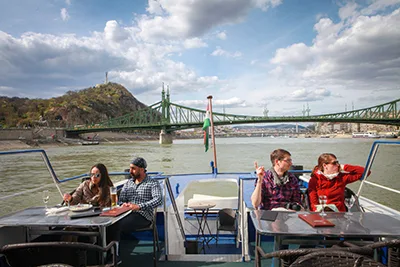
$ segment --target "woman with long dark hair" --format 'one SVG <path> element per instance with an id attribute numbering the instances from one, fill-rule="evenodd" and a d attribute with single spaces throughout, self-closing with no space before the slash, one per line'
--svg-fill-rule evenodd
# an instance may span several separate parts
<path id="1" fill-rule="evenodd" d="M 109 176 L 107 169 L 104 164 L 98 163 L 91 167 L 90 172 L 90 180 L 87 180 L 81 183 L 72 195 L 68 193 L 64 194 L 64 201 L 68 202 L 72 205 L 80 204 L 91 204 L 95 206 L 106 207 L 111 206 L 110 192 L 110 188 L 113 184 Z"/>

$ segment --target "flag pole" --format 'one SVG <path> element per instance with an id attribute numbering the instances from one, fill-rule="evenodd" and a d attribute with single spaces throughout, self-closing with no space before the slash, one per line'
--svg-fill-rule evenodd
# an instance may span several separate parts
<path id="1" fill-rule="evenodd" d="M 207 97 L 208 101 L 208 102 L 209 107 L 210 115 L 211 133 L 213 150 L 214 162 L 214 173 L 217 174 L 218 172 L 217 164 L 216 147 L 215 140 L 214 125 L 213 120 L 212 103 L 212 99 L 213 97 L 211 95 Z"/>

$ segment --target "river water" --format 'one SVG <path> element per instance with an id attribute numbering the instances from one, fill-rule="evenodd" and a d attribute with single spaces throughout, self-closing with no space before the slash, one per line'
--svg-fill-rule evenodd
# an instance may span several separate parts
<path id="1" fill-rule="evenodd" d="M 159 145 L 158 141 L 138 141 L 123 143 L 106 143 L 94 146 L 73 146 L 48 148 L 46 151 L 57 175 L 61 179 L 89 172 L 91 166 L 99 162 L 105 164 L 109 171 L 118 172 L 128 168 L 131 158 L 138 156 L 144 157 L 148 164 L 148 171 L 159 171 L 168 174 L 176 174 L 200 172 L 205 173 L 210 172 L 210 162 L 213 158 L 212 149 L 205 153 L 202 139 L 190 139 L 188 140 L 174 140 L 173 145 Z M 253 161 L 258 161 L 259 165 L 270 166 L 269 153 L 276 148 L 281 148 L 291 151 L 294 165 L 303 165 L 304 169 L 312 169 L 316 163 L 319 155 L 325 152 L 334 153 L 340 162 L 364 166 L 374 140 L 364 139 L 354 139 L 286 138 L 251 137 L 247 138 L 220 138 L 216 140 L 218 172 L 254 172 Z M 11 156 L 0 156 L 0 215 L 25 207 L 35 205 L 43 205 L 40 194 L 41 190 L 47 186 L 51 191 L 50 204 L 60 203 L 61 198 L 51 181 L 50 175 L 42 161 L 40 154 L 33 154 L 28 156 L 15 155 Z M 380 149 L 372 169 L 372 174 L 367 180 L 400 190 L 399 176 L 400 170 L 400 162 L 398 158 L 400 145 L 396 147 L 391 146 Z M 368 185 L 364 185 L 362 194 L 376 201 L 400 210 L 400 196 Z M 67 192 L 76 187 L 80 181 L 75 181 L 62 185 L 62 191 Z M 4 199 L 4 197 L 31 189 L 31 193 Z M 359 181 L 349 186 L 355 190 L 359 187 Z M 251 193 L 252 187 L 246 188 L 247 195 Z"/>

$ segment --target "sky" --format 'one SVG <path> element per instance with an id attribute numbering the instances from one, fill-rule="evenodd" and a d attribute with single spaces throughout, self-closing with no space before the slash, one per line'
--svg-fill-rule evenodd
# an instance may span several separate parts
<path id="1" fill-rule="evenodd" d="M 308 107 L 310 115 L 334 113 L 369 107 L 400 99 L 400 0 L 376 0 L 354 1 L 322 0 L 88 0 L 0 0 L 0 96 L 36 98 L 48 98 L 60 96 L 69 91 L 81 90 L 104 82 L 107 71 L 109 81 L 122 84 L 140 101 L 147 105 L 161 101 L 162 84 L 169 88 L 172 103 L 205 110 L 209 94 L 213 96 L 213 111 L 233 114 L 262 116 L 266 110 L 269 116 L 301 116 Z"/>

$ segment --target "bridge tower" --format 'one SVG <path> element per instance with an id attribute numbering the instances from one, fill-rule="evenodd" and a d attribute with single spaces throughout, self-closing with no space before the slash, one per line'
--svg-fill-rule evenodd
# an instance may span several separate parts
<path id="1" fill-rule="evenodd" d="M 170 97 L 169 86 L 167 87 L 167 91 L 165 94 L 164 82 L 162 85 L 162 104 L 161 102 L 162 108 L 162 121 L 163 125 L 169 125 L 170 123 Z M 171 132 L 169 132 L 166 126 L 164 126 L 160 133 L 159 138 L 159 143 L 162 144 L 172 144 L 172 136 Z"/>

